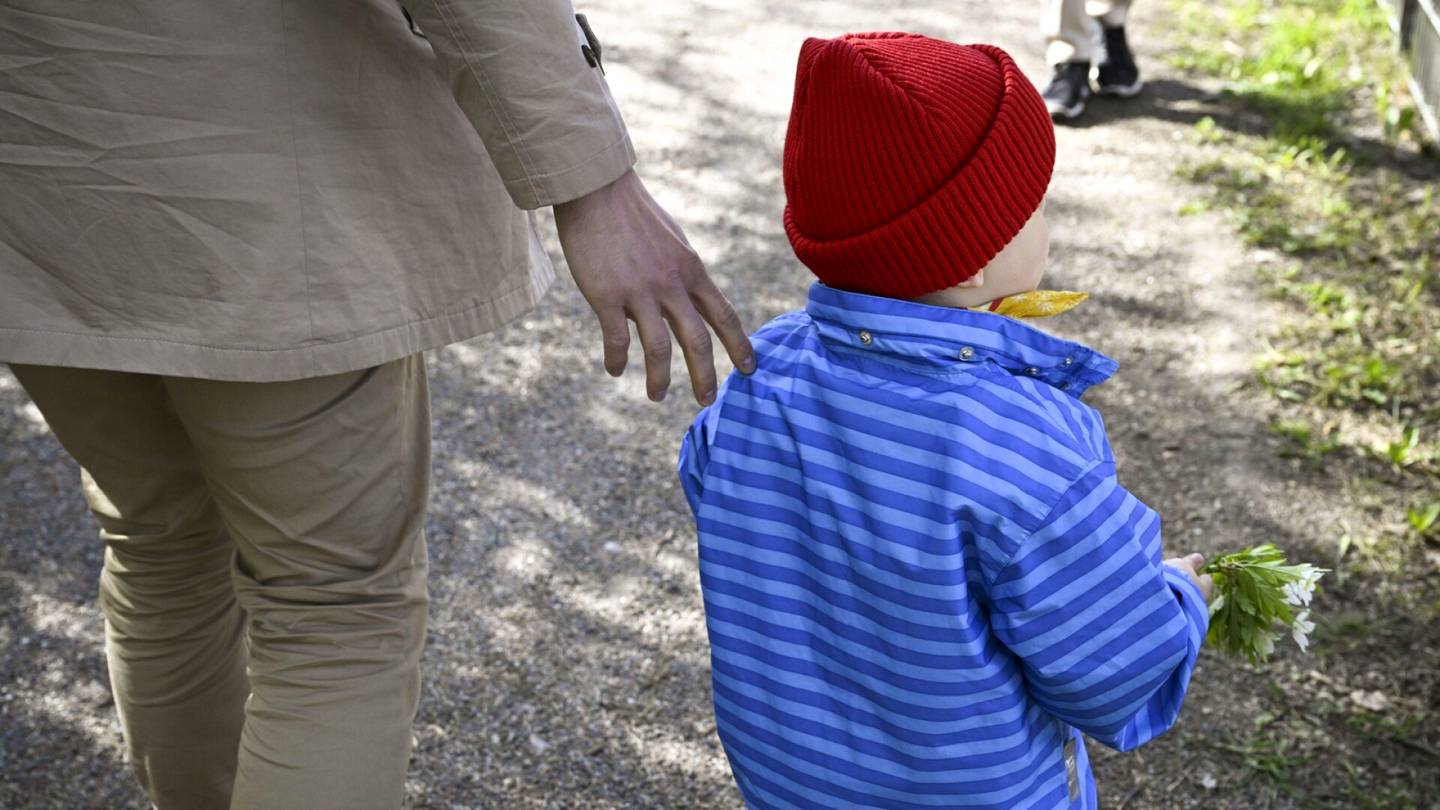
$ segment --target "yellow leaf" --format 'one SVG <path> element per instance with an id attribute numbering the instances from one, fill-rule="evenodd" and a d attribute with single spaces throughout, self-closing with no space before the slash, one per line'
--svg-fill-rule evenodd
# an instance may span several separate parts
<path id="1" fill-rule="evenodd" d="M 1088 293 L 1070 291 L 1036 290 L 1005 297 L 984 307 L 976 308 L 1019 319 L 1049 317 L 1063 313 L 1072 309 L 1088 298 Z"/>

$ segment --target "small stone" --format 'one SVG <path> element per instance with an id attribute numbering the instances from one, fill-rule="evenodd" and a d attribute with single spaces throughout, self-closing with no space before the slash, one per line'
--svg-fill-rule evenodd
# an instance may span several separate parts
<path id="1" fill-rule="evenodd" d="M 1210 773 L 1204 773 L 1200 779 L 1200 784 L 1204 790 L 1214 790 L 1218 785 L 1218 781 L 1214 775 Z"/>
<path id="2" fill-rule="evenodd" d="M 535 734 L 531 734 L 528 740 L 529 748 L 537 755 L 543 755 L 551 745 L 542 738 Z"/>
<path id="3" fill-rule="evenodd" d="M 618 554 L 623 550 L 621 545 L 617 542 L 613 541 L 606 541 L 602 547 L 603 551 L 610 554 Z"/>
<path id="4" fill-rule="evenodd" d="M 1389 706 L 1389 699 L 1383 692 L 1375 691 L 1356 690 L 1351 692 L 1350 697 L 1351 701 L 1361 708 L 1377 713 L 1385 711 Z"/>

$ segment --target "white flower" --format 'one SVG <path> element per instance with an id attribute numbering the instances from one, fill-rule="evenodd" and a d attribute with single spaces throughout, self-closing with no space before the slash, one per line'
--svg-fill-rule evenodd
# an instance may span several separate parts
<path id="1" fill-rule="evenodd" d="M 1223 592 L 1216 595 L 1214 599 L 1208 607 L 1209 616 L 1213 618 L 1222 608 L 1225 603 L 1225 595 Z"/>
<path id="2" fill-rule="evenodd" d="M 1287 583 L 1281 587 L 1284 595 L 1284 601 L 1288 604 L 1294 606 L 1301 606 L 1307 601 L 1308 595 L 1304 592 L 1300 581 L 1296 581 Z"/>
<path id="3" fill-rule="evenodd" d="M 1315 624 L 1309 620 L 1309 610 L 1299 613 L 1294 619 L 1291 626 L 1292 638 L 1303 652 L 1308 652 L 1309 634 L 1315 630 Z"/>
<path id="4" fill-rule="evenodd" d="M 1280 637 L 1276 633 L 1269 631 L 1259 631 L 1256 643 L 1256 651 L 1262 658 L 1267 657 L 1273 653 L 1275 646 L 1275 641 Z"/>
<path id="5" fill-rule="evenodd" d="M 1319 580 L 1324 575 L 1313 566 L 1307 564 L 1300 567 L 1302 571 L 1298 580 L 1285 584 L 1282 588 L 1285 602 L 1293 606 L 1309 606 L 1311 602 Z"/>

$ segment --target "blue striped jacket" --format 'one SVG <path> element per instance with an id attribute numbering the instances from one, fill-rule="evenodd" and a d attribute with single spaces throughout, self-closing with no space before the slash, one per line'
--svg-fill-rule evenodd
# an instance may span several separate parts
<path id="1" fill-rule="evenodd" d="M 1095 790 L 1081 732 L 1123 751 L 1143 744 L 1175 723 L 1209 619 L 1203 597 L 1183 573 L 1161 564 L 1160 517 L 1120 486 L 1100 416 L 1076 397 L 1118 368 L 1110 358 L 1003 316 L 843 292 L 816 283 L 805 310 L 780 316 L 754 335 L 759 370 L 729 377 L 713 405 L 701 412 L 682 443 L 678 473 L 698 526 L 700 575 L 710 643 L 716 726 L 742 794 L 750 808 L 1095 808 Z"/>

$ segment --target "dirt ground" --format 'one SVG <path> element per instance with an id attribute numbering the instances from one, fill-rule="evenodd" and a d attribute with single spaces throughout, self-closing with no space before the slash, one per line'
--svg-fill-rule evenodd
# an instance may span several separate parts
<path id="1" fill-rule="evenodd" d="M 738 808 L 740 804 L 711 722 L 707 655 L 695 567 L 693 528 L 672 470 L 677 443 L 695 410 L 680 363 L 671 397 L 659 406 L 646 401 L 638 374 L 613 382 L 599 368 L 599 331 L 573 284 L 563 279 L 538 309 L 497 333 L 431 353 L 435 432 L 433 508 L 429 523 L 433 603 L 408 805 L 419 808 Z M 1165 10 L 1141 3 L 1131 28 L 1149 88 L 1130 102 L 1098 100 L 1081 126 L 1062 128 L 1049 210 L 1054 240 L 1049 285 L 1092 292 L 1092 301 L 1051 324 L 1052 330 L 1096 346 L 1122 362 L 1121 374 L 1087 398 L 1105 414 L 1125 484 L 1166 516 L 1168 552 L 1217 551 L 1270 540 L 1318 563 L 1330 561 L 1339 526 L 1363 525 L 1368 516 L 1338 481 L 1280 456 L 1267 427 L 1267 404 L 1245 389 L 1254 353 L 1279 314 L 1258 292 L 1249 255 L 1216 215 L 1177 216 L 1193 192 L 1173 179 L 1173 170 L 1196 147 L 1187 133 L 1215 98 L 1168 71 L 1158 44 Z M 1039 1 L 987 2 L 599 0 L 581 4 L 604 43 L 607 72 L 641 154 L 640 170 L 676 217 L 752 328 L 801 304 L 811 277 L 792 257 L 781 227 L 780 156 L 798 46 L 804 36 L 887 29 L 1000 44 L 1042 83 Z M 101 621 L 93 598 L 101 551 L 76 487 L 78 474 L 7 371 L 0 374 L 0 808 L 144 807 L 125 769 L 103 662 Z M 1361 642 L 1306 660 L 1287 653 L 1263 673 L 1204 654 L 1180 728 L 1138 753 L 1095 752 L 1102 799 L 1109 808 L 1352 806 L 1339 785 L 1297 798 L 1264 772 L 1361 786 L 1374 796 L 1440 763 L 1422 736 L 1414 749 L 1319 722 L 1315 746 L 1264 736 L 1292 684 L 1321 684 L 1341 703 L 1354 692 L 1379 693 L 1400 717 L 1433 712 L 1436 635 L 1432 628 L 1419 648 L 1379 654 Z M 1318 611 L 1351 612 L 1344 586 L 1322 595 Z M 1329 752 L 1330 762 L 1305 762 L 1306 751 Z"/>

